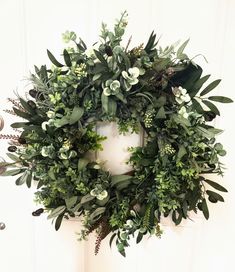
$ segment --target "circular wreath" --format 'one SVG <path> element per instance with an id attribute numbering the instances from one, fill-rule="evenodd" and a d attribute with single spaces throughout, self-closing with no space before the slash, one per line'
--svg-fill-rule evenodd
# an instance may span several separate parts
<path id="1" fill-rule="evenodd" d="M 50 51 L 46 51 L 53 65 L 49 70 L 45 64 L 39 68 L 35 66 L 35 73 L 31 75 L 30 80 L 34 87 L 28 93 L 25 98 L 9 99 L 13 104 L 13 110 L 5 110 L 26 120 L 22 122 L 15 122 L 10 126 L 20 132 L 19 136 L 1 134 L 1 138 L 10 139 L 9 151 L 8 155 L 12 162 L 1 163 L 1 168 L 10 167 L 3 175 L 17 175 L 16 185 L 26 184 L 30 188 L 32 179 L 37 181 L 36 201 L 45 207 L 32 213 L 39 216 L 44 210 L 50 213 L 48 217 L 55 219 L 55 229 L 59 229 L 63 218 L 82 216 L 84 229 L 80 233 L 81 240 L 96 229 L 98 235 L 95 248 L 97 254 L 101 241 L 112 232 L 110 243 L 115 239 L 119 252 L 124 255 L 130 236 L 136 234 L 138 244 L 145 234 L 154 234 L 159 237 L 162 232 L 160 227 L 161 217 L 170 215 L 176 226 L 184 219 L 189 218 L 189 212 L 201 210 L 207 220 L 209 216 L 207 199 L 211 202 L 224 201 L 223 197 L 206 185 L 223 192 L 227 191 L 224 187 L 208 178 L 210 174 L 222 175 L 223 169 L 218 157 L 226 154 L 221 143 L 215 143 L 215 136 L 222 131 L 210 123 L 220 112 L 213 102 L 232 103 L 230 98 L 219 96 L 207 96 L 219 83 L 219 79 L 202 88 L 211 75 L 202 76 L 202 68 L 184 53 L 188 40 L 178 47 L 172 45 L 165 48 L 157 47 L 156 34 L 152 32 L 146 44 L 129 49 L 130 39 L 125 47 L 121 44 L 127 21 L 127 15 L 125 11 L 110 32 L 106 24 L 102 24 L 100 39 L 91 49 L 87 49 L 86 44 L 72 32 L 63 33 L 64 42 L 69 43 L 63 54 L 63 63 L 59 62 Z M 96 133 L 96 124 L 103 121 L 116 122 L 120 133 L 145 131 L 145 146 L 131 147 L 129 163 L 134 171 L 120 175 L 113 175 L 104 169 L 103 165 L 97 161 L 91 161 L 87 154 L 102 149 L 102 142 L 106 138 Z"/>

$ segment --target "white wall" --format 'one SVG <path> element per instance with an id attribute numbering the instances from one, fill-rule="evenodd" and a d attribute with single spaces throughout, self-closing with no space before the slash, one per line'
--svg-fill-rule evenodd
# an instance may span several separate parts
<path id="1" fill-rule="evenodd" d="M 90 45 L 97 39 L 101 21 L 105 21 L 112 26 L 114 18 L 118 17 L 121 11 L 127 9 L 130 16 L 126 40 L 132 35 L 132 46 L 147 40 L 151 31 L 155 29 L 158 35 L 162 35 L 161 41 L 163 45 L 190 37 L 191 41 L 188 47 L 188 52 L 193 56 L 200 53 L 206 56 L 209 62 L 205 63 L 202 57 L 198 57 L 197 61 L 205 67 L 205 73 L 212 73 L 212 79 L 223 78 L 222 83 L 215 93 L 232 97 L 235 101 L 234 82 L 235 44 L 234 39 L 235 17 L 235 1 L 231 0 L 170 0 L 147 0 L 143 1 L 125 0 L 69 0 L 65 1 L 51 0 L 0 0 L 0 77 L 1 81 L 0 90 L 0 114 L 4 116 L 6 123 L 12 121 L 12 117 L 4 114 L 3 109 L 7 107 L 5 98 L 11 96 L 14 89 L 27 90 L 27 81 L 22 81 L 35 64 L 49 63 L 46 54 L 47 47 L 59 57 L 62 48 L 61 33 L 67 30 L 74 30 Z M 211 206 L 211 219 L 207 222 L 200 215 L 195 218 L 195 223 L 185 223 L 183 227 L 165 227 L 165 234 L 160 241 L 154 238 L 146 239 L 142 245 L 134 246 L 128 249 L 126 260 L 117 254 L 115 247 L 111 251 L 106 240 L 98 256 L 93 256 L 93 239 L 84 245 L 77 242 L 75 232 L 79 223 L 74 221 L 65 223 L 61 231 L 56 233 L 50 223 L 43 217 L 35 219 L 30 214 L 34 207 L 32 190 L 15 187 L 14 179 L 0 178 L 0 221 L 5 221 L 7 225 L 6 230 L 0 232 L 0 269 L 4 272 L 22 271 L 27 272 L 75 271 L 84 272 L 104 272 L 129 271 L 138 272 L 154 270 L 168 272 L 172 271 L 189 272 L 207 272 L 232 271 L 235 254 L 232 246 L 235 242 L 234 223 L 235 198 L 234 171 L 233 166 L 235 154 L 234 141 L 235 137 L 234 118 L 235 114 L 234 105 L 221 105 L 222 118 L 217 119 L 216 124 L 226 132 L 220 137 L 229 153 L 224 160 L 227 170 L 222 182 L 230 191 L 225 197 L 226 202 Z M 0 156 L 4 154 L 6 145 L 1 141 Z"/>

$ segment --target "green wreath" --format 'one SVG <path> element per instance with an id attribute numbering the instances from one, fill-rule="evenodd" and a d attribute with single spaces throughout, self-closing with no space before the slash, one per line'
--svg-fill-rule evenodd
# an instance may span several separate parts
<path id="1" fill-rule="evenodd" d="M 103 23 L 99 42 L 94 45 L 92 49 L 87 49 L 86 44 L 72 32 L 63 33 L 64 42 L 69 43 L 63 54 L 63 63 L 57 61 L 50 51 L 46 51 L 53 65 L 49 70 L 44 64 L 39 68 L 35 66 L 35 73 L 30 76 L 33 87 L 24 98 L 9 99 L 13 104 L 13 110 L 6 111 L 26 120 L 14 123 L 10 126 L 20 132 L 19 136 L 1 134 L 1 138 L 10 139 L 8 155 L 12 162 L 1 162 L 1 168 L 12 167 L 2 175 L 17 176 L 16 185 L 26 184 L 30 188 L 32 180 L 37 181 L 36 201 L 45 207 L 32 213 L 39 216 L 44 210 L 50 213 L 48 218 L 54 218 L 56 231 L 60 226 L 63 218 L 82 217 L 84 229 L 80 232 L 80 239 L 84 238 L 93 231 L 97 231 L 95 250 L 97 254 L 101 241 L 111 232 L 110 244 L 115 240 L 119 252 L 125 256 L 125 249 L 131 236 L 136 234 L 138 244 L 145 234 L 154 234 L 160 238 L 162 231 L 160 227 L 161 217 L 170 215 L 176 226 L 184 219 L 189 218 L 189 212 L 201 210 L 207 220 L 209 216 L 207 199 L 211 202 L 224 201 L 222 196 L 207 186 L 226 193 L 226 188 L 208 178 L 212 174 L 223 175 L 223 167 L 218 157 L 226 154 L 221 143 L 215 143 L 215 136 L 221 132 L 210 123 L 220 113 L 214 102 L 231 103 L 231 98 L 219 96 L 207 96 L 219 83 L 219 79 L 202 88 L 210 75 L 202 76 L 202 68 L 184 53 L 188 40 L 178 47 L 172 45 L 165 48 L 157 47 L 156 34 L 152 32 L 147 43 L 130 49 L 130 39 L 125 47 L 121 44 L 127 21 L 127 15 L 125 11 L 111 32 Z M 138 133 L 143 129 L 145 136 L 145 145 L 141 147 L 130 147 L 130 158 L 128 163 L 133 167 L 133 171 L 119 175 L 113 175 L 104 169 L 101 163 L 89 160 L 87 154 L 102 149 L 102 142 L 106 139 L 95 132 L 96 124 L 101 121 L 116 122 L 121 134 L 129 132 Z"/>

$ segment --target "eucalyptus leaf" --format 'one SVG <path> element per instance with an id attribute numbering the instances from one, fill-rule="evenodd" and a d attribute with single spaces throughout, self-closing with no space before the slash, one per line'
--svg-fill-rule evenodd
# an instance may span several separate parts
<path id="1" fill-rule="evenodd" d="M 84 111 L 84 109 L 80 107 L 76 106 L 73 110 L 69 120 L 69 124 L 71 125 L 75 123 L 80 120 L 83 115 Z"/>
<path id="2" fill-rule="evenodd" d="M 66 207 L 69 209 L 71 209 L 76 203 L 78 199 L 78 197 L 76 196 L 72 196 L 74 197 L 71 197 L 67 199 L 65 199 Z"/>
<path id="3" fill-rule="evenodd" d="M 100 207 L 98 208 L 93 212 L 90 214 L 90 220 L 92 221 L 96 219 L 98 217 L 105 212 L 106 208 L 107 207 Z"/>
<path id="4" fill-rule="evenodd" d="M 156 115 L 156 118 L 159 119 L 165 119 L 166 117 L 166 116 L 165 112 L 164 107 L 161 107 L 158 111 Z"/>
<path id="5" fill-rule="evenodd" d="M 79 158 L 78 165 L 78 171 L 82 171 L 87 165 L 89 162 L 89 160 L 85 158 Z"/>
<path id="6" fill-rule="evenodd" d="M 91 201 L 96 197 L 89 194 L 88 194 L 84 196 L 83 196 L 80 201 L 81 204 L 84 204 Z"/>
<path id="7" fill-rule="evenodd" d="M 114 175 L 113 177 L 112 175 L 111 182 L 111 186 L 114 187 L 112 186 L 117 186 L 124 182 L 129 181 L 132 179 L 133 179 L 133 177 L 128 175 Z"/>

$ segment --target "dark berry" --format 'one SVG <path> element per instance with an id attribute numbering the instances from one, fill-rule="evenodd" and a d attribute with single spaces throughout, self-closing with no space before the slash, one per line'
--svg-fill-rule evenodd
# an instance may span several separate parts
<path id="1" fill-rule="evenodd" d="M 216 114 L 215 113 L 211 111 L 207 111 L 206 113 L 205 111 L 205 116 L 204 116 L 206 121 L 212 121 L 216 116 Z"/>
<path id="2" fill-rule="evenodd" d="M 200 201 L 197 205 L 198 208 L 201 212 L 202 210 L 202 203 Z"/>
<path id="3" fill-rule="evenodd" d="M 33 216 L 40 216 L 44 211 L 44 209 L 42 208 L 39 209 L 33 212 L 32 213 Z"/>
<path id="4" fill-rule="evenodd" d="M 113 54 L 112 48 L 110 46 L 106 45 L 105 48 L 105 52 L 108 56 L 112 56 Z"/>
<path id="5" fill-rule="evenodd" d="M 213 203 L 217 203 L 218 201 L 215 197 L 211 196 L 210 197 L 209 195 L 208 200 Z"/>
<path id="6" fill-rule="evenodd" d="M 36 97 L 38 93 L 35 89 L 31 89 L 30 91 L 29 89 L 29 93 L 31 97 L 35 98 Z"/>
<path id="7" fill-rule="evenodd" d="M 26 140 L 25 139 L 20 137 L 19 139 L 18 137 L 18 142 L 21 144 L 26 144 Z"/>
<path id="8" fill-rule="evenodd" d="M 9 152 L 15 152 L 17 149 L 17 147 L 15 146 L 9 146 L 8 149 Z"/>

